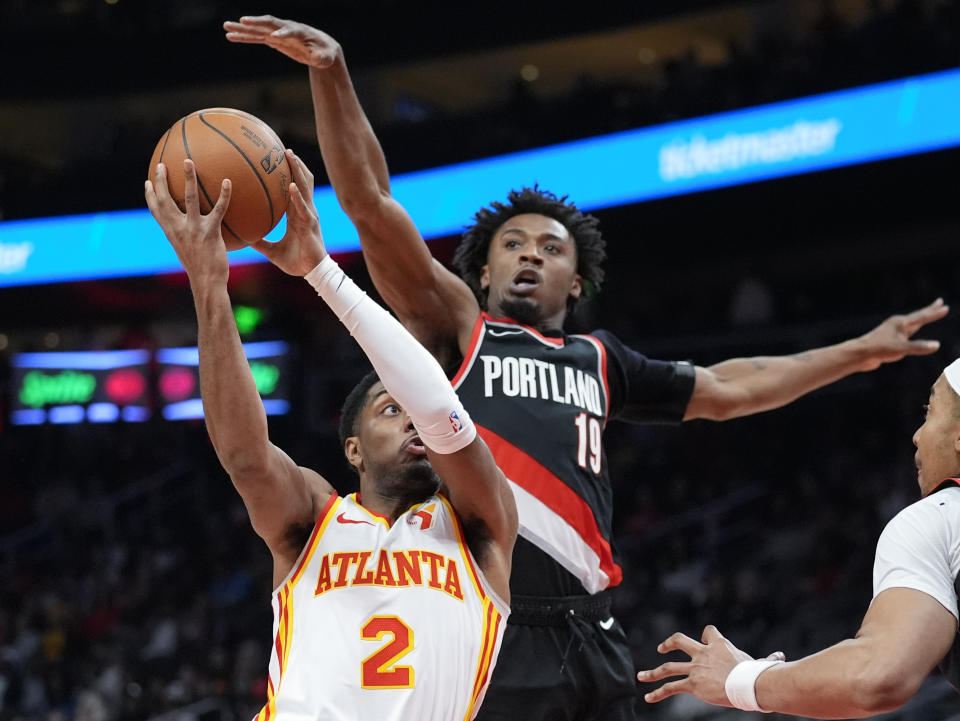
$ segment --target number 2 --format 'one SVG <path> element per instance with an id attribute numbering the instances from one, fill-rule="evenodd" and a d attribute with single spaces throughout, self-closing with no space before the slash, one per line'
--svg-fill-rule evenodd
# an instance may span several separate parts
<path id="1" fill-rule="evenodd" d="M 379 641 L 388 634 L 392 637 L 390 641 L 365 659 L 361 664 L 361 686 L 365 689 L 391 689 L 412 688 L 414 684 L 414 669 L 409 666 L 395 666 L 396 662 L 412 650 L 414 639 L 413 631 L 397 616 L 373 616 L 361 627 L 361 638 L 370 641 Z"/>
<path id="2" fill-rule="evenodd" d="M 580 412 L 574 420 L 579 432 L 579 438 L 577 460 L 580 467 L 587 469 L 587 453 L 589 447 L 589 467 L 595 474 L 599 474 L 601 470 L 602 454 L 602 433 L 600 424 L 598 419 L 590 416 L 585 412 Z"/>

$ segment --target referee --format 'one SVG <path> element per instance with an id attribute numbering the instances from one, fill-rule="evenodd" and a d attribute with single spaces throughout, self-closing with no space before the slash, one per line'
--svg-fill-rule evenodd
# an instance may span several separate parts
<path id="1" fill-rule="evenodd" d="M 657 648 L 663 654 L 679 649 L 690 656 L 690 661 L 668 662 L 637 674 L 638 680 L 648 683 L 682 675 L 646 694 L 646 701 L 653 703 L 679 693 L 688 693 L 710 703 L 742 709 L 820 718 L 861 718 L 898 709 L 909 700 L 937 664 L 949 682 L 960 691 L 960 642 L 958 638 L 958 588 L 960 568 L 960 358 L 948 365 L 931 388 L 924 422 L 913 436 L 921 499 L 904 509 L 888 523 L 878 542 L 874 562 L 874 597 L 856 636 L 795 662 L 752 659 L 727 641 L 714 626 L 706 626 L 700 643 L 679 632 L 672 635 Z"/>

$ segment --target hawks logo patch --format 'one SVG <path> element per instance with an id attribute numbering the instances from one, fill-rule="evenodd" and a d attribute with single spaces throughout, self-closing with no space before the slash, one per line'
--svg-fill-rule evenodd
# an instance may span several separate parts
<path id="1" fill-rule="evenodd" d="M 424 531 L 428 530 L 432 524 L 433 514 L 436 508 L 436 504 L 432 503 L 411 514 L 406 523 L 412 525 L 419 525 L 420 529 Z"/>

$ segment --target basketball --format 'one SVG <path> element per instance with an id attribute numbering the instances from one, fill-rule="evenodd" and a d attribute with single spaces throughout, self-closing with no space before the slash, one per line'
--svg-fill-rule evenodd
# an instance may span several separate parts
<path id="1" fill-rule="evenodd" d="M 150 161 L 148 178 L 154 181 L 157 163 L 162 162 L 166 165 L 170 194 L 184 211 L 184 159 L 191 158 L 196 168 L 200 210 L 205 214 L 209 212 L 219 197 L 222 180 L 229 177 L 232 184 L 231 201 L 222 223 L 222 234 L 228 250 L 236 250 L 261 239 L 277 225 L 287 208 L 291 175 L 281 140 L 267 124 L 249 113 L 229 108 L 211 108 L 196 111 L 180 119 L 169 128 L 157 144 Z"/>

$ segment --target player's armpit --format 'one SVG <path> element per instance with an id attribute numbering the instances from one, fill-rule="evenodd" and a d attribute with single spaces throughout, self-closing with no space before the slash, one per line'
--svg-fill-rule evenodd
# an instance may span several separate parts
<path id="1" fill-rule="evenodd" d="M 255 532 L 262 538 L 275 556 L 291 550 L 286 548 L 289 527 L 313 523 L 318 510 L 334 491 L 333 487 L 316 472 L 299 466 L 282 450 L 271 444 L 263 465 L 236 468 L 231 471 L 231 479 L 243 500 Z"/>
<path id="2" fill-rule="evenodd" d="M 479 518 L 490 532 L 492 549 L 482 554 L 481 568 L 496 592 L 505 600 L 509 599 L 510 561 L 518 529 L 518 517 L 513 493 L 485 442 L 478 436 L 469 445 L 454 453 L 442 454 L 427 450 L 431 464 L 445 485 L 455 511 L 464 523 Z"/>

